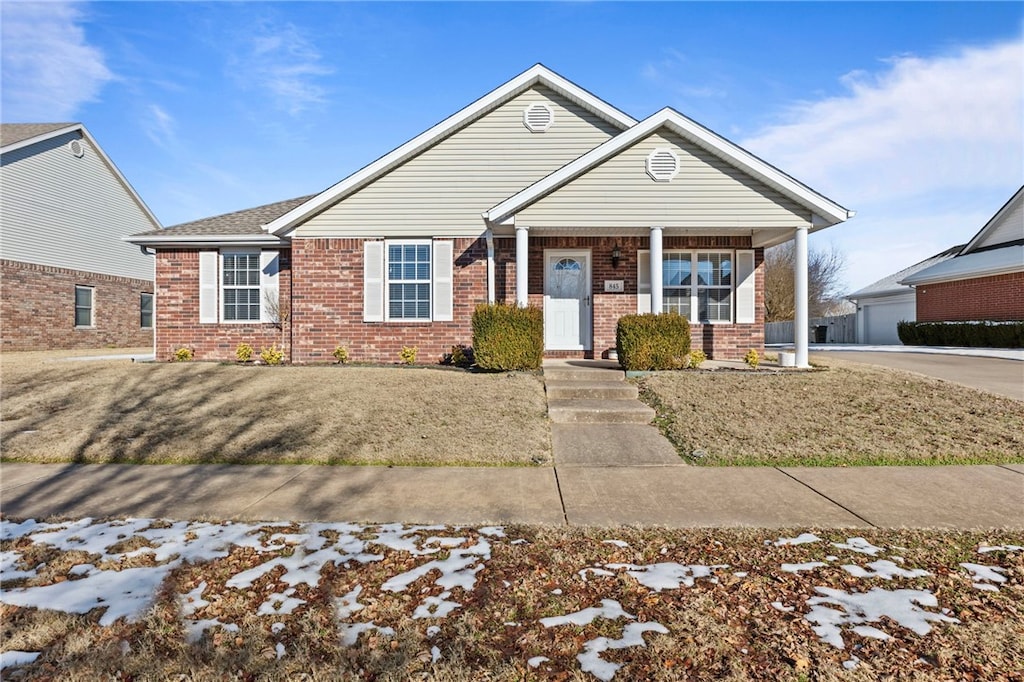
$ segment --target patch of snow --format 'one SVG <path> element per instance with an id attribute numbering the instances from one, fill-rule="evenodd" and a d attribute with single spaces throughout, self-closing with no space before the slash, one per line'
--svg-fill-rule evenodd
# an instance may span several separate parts
<path id="1" fill-rule="evenodd" d="M 550 593 L 554 595 L 561 595 L 563 592 L 563 590 L 559 588 L 554 588 Z"/>
<path id="2" fill-rule="evenodd" d="M 825 642 L 839 649 L 845 648 L 842 636 L 842 628 L 880 622 L 882 617 L 888 617 L 901 626 L 922 636 L 931 631 L 931 622 L 942 622 L 957 623 L 961 621 L 939 613 L 927 611 L 922 607 L 937 607 L 937 600 L 933 593 L 925 590 L 887 590 L 877 587 L 863 593 L 856 592 L 848 593 L 842 590 L 824 587 L 815 587 L 816 591 L 822 596 L 809 598 L 807 602 L 813 609 L 803 617 L 812 624 L 812 629 Z M 829 607 L 824 604 L 836 605 L 839 609 Z"/>
<path id="3" fill-rule="evenodd" d="M 41 652 L 33 652 L 14 650 L 0 652 L 0 669 L 28 664 L 34 662 L 40 656 Z"/>
<path id="4" fill-rule="evenodd" d="M 442 575 L 433 582 L 439 586 L 448 590 L 458 586 L 467 591 L 472 590 L 476 582 L 476 574 L 484 568 L 483 563 L 476 562 L 490 559 L 490 544 L 482 538 L 473 547 L 452 550 L 447 559 L 430 561 L 386 581 L 380 588 L 385 591 L 398 592 L 406 590 L 410 584 L 434 571 L 438 571 Z"/>
<path id="5" fill-rule="evenodd" d="M 600 607 L 589 607 L 573 613 L 560 616 L 541 618 L 540 622 L 546 628 L 569 624 L 582 626 L 590 624 L 598 617 L 610 620 L 615 620 L 619 618 L 635 619 L 635 616 L 624 611 L 618 601 L 610 599 L 602 599 Z"/>
<path id="6" fill-rule="evenodd" d="M 820 540 L 822 539 L 811 533 L 804 533 L 794 538 L 780 538 L 773 543 L 776 546 L 799 545 L 822 541 Z"/>
<path id="7" fill-rule="evenodd" d="M 614 570 L 626 569 L 627 574 L 636 579 L 644 586 L 655 591 L 659 592 L 665 589 L 679 589 L 681 584 L 692 588 L 697 578 L 712 578 L 714 569 L 726 569 L 728 565 L 684 565 L 673 562 L 665 562 L 648 565 L 620 564 L 606 564 L 607 568 Z"/>
<path id="8" fill-rule="evenodd" d="M 430 626 L 426 629 L 426 635 L 429 639 L 435 636 L 439 633 L 441 629 L 439 626 L 434 625 Z"/>
<path id="9" fill-rule="evenodd" d="M 1024 546 L 1008 544 L 1009 545 L 985 546 L 980 546 L 977 551 L 980 553 L 987 553 L 997 551 L 1015 552 L 1024 550 Z"/>
<path id="10" fill-rule="evenodd" d="M 852 631 L 860 636 L 882 640 L 891 639 L 891 636 L 875 627 L 864 625 L 853 626 Z"/>
<path id="11" fill-rule="evenodd" d="M 829 555 L 825 557 L 825 560 L 830 562 L 838 560 L 838 557 L 834 555 Z"/>
<path id="12" fill-rule="evenodd" d="M 528 541 L 525 539 L 519 538 L 521 539 L 516 539 L 511 541 L 510 543 L 511 545 L 526 544 Z"/>
<path id="13" fill-rule="evenodd" d="M 0 551 L 0 573 L 5 581 L 10 581 L 22 578 L 31 578 L 37 576 L 37 569 L 23 570 L 16 568 L 22 557 L 20 553 L 15 551 Z"/>
<path id="14" fill-rule="evenodd" d="M 597 576 L 607 577 L 614 576 L 616 573 L 601 568 L 593 567 L 589 567 L 578 571 L 578 574 L 583 581 L 587 583 L 587 575 L 589 574 Z"/>
<path id="15" fill-rule="evenodd" d="M 851 575 L 858 578 L 880 578 L 886 580 L 890 580 L 894 577 L 909 578 L 924 577 L 933 575 L 927 571 L 922 569 L 904 569 L 891 561 L 885 560 L 879 560 L 866 564 L 870 571 L 862 567 L 855 565 L 844 565 L 841 567 Z"/>
<path id="16" fill-rule="evenodd" d="M 856 668 L 860 662 L 860 658 L 852 654 L 850 659 L 842 663 L 844 669 L 848 670 L 852 670 Z"/>
<path id="17" fill-rule="evenodd" d="M 196 611 L 209 605 L 210 602 L 201 598 L 203 593 L 207 587 L 207 583 L 203 581 L 193 590 L 185 594 L 179 595 L 179 603 L 182 616 L 192 616 Z"/>
<path id="18" fill-rule="evenodd" d="M 970 573 L 974 588 L 985 591 L 999 591 L 997 584 L 1005 583 L 1007 579 L 1003 574 L 1007 572 L 1007 569 L 997 566 L 990 566 L 964 562 L 959 564 Z"/>
<path id="19" fill-rule="evenodd" d="M 435 663 L 440 660 L 442 657 L 440 649 L 436 646 L 432 646 L 430 652 L 431 650 L 431 663 Z"/>
<path id="20" fill-rule="evenodd" d="M 528 666 L 532 668 L 538 668 L 541 663 L 551 661 L 548 657 L 542 655 L 531 657 L 527 662 Z"/>
<path id="21" fill-rule="evenodd" d="M 214 627 L 218 626 L 228 632 L 238 632 L 239 628 L 236 624 L 230 623 L 224 623 L 215 618 L 213 619 L 191 620 L 185 620 L 184 623 L 186 641 L 191 644 L 198 642 L 206 631 Z"/>
<path id="22" fill-rule="evenodd" d="M 796 564 L 792 563 L 783 563 L 780 567 L 782 571 L 793 573 L 798 573 L 802 571 L 808 571 L 816 568 L 828 566 L 827 564 L 822 562 L 818 562 L 809 562 Z"/>
<path id="23" fill-rule="evenodd" d="M 830 543 L 835 547 L 873 556 L 885 550 L 883 548 L 875 546 L 862 537 L 847 538 L 846 543 Z"/>
<path id="24" fill-rule="evenodd" d="M 284 630 L 285 626 L 284 622 L 276 622 L 271 625 L 270 631 L 271 629 L 272 634 L 278 634 Z"/>
<path id="25" fill-rule="evenodd" d="M 582 670 L 593 675 L 603 682 L 608 682 L 613 679 L 617 672 L 623 665 L 601 659 L 600 654 L 606 651 L 638 646 L 646 648 L 646 643 L 643 638 L 643 633 L 652 631 L 668 635 L 668 629 L 656 622 L 645 622 L 643 623 L 629 623 L 625 625 L 622 637 L 618 639 L 611 639 L 607 637 L 599 637 L 585 643 L 583 652 L 577 655 Z"/>
<path id="26" fill-rule="evenodd" d="M 506 537 L 503 527 L 497 526 L 489 526 L 478 529 L 478 532 L 483 535 L 490 537 Z"/>
<path id="27" fill-rule="evenodd" d="M 288 588 L 282 593 L 270 593 L 257 610 L 257 615 L 284 615 L 291 614 L 299 606 L 306 603 L 306 600 L 291 596 L 296 592 L 295 588 Z"/>
<path id="28" fill-rule="evenodd" d="M 602 544 L 610 544 L 622 548 L 626 548 L 630 546 L 627 542 L 621 540 L 613 539 L 607 539 L 603 541 L 602 540 Z"/>
<path id="29" fill-rule="evenodd" d="M 435 597 L 431 596 L 426 597 L 420 605 L 415 610 L 412 616 L 413 619 L 434 618 L 441 618 L 445 617 L 455 610 L 461 607 L 460 603 L 448 600 L 447 597 L 451 596 L 451 591 L 445 591 Z"/>
<path id="30" fill-rule="evenodd" d="M 748 572 L 735 572 L 732 574 L 736 577 L 740 578 L 744 578 L 748 576 Z"/>
<path id="31" fill-rule="evenodd" d="M 774 601 L 776 602 L 771 602 L 771 606 L 782 612 L 791 612 L 795 610 L 795 607 L 791 606 L 787 606 L 783 604 L 783 603 L 779 601 Z"/>
<path id="32" fill-rule="evenodd" d="M 3 518 L 0 522 L 0 540 L 13 540 L 22 537 L 31 533 L 43 531 L 60 524 L 40 523 L 31 518 L 19 523 L 14 523 Z"/>
<path id="33" fill-rule="evenodd" d="M 343 623 L 339 625 L 340 642 L 342 646 L 351 647 L 357 643 L 360 633 L 373 631 L 385 636 L 394 636 L 395 632 L 393 628 L 378 626 L 370 621 L 369 623 Z"/>
<path id="34" fill-rule="evenodd" d="M 286 650 L 284 644 L 279 642 L 275 644 L 276 660 L 280 660 L 285 654 Z"/>
<path id="35" fill-rule="evenodd" d="M 356 585 L 350 592 L 334 599 L 335 612 L 338 619 L 346 619 L 359 611 L 366 607 L 358 602 L 358 598 L 363 589 L 361 585 Z"/>

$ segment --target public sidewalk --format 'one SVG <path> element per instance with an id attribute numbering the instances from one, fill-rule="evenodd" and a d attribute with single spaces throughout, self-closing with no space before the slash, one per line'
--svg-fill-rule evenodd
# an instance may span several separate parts
<path id="1" fill-rule="evenodd" d="M 1024 529 L 1024 465 L 988 466 L 811 468 L 639 467 L 431 468 L 199 465 L 52 465 L 0 463 L 0 511 L 9 518 L 136 516 L 184 519 L 209 519 L 431 523 L 456 524 L 657 525 L 671 527 L 904 527 L 961 529 L 992 528 Z"/>

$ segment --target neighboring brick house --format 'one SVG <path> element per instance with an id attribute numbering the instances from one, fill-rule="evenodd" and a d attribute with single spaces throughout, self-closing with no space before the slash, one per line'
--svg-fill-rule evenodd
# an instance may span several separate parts
<path id="1" fill-rule="evenodd" d="M 918 322 L 963 321 L 1024 321 L 1024 187 L 1021 187 L 1013 196 L 954 257 L 916 272 L 900 281 L 905 285 L 913 286 L 916 291 L 916 316 Z"/>
<path id="2" fill-rule="evenodd" d="M 0 225 L 3 231 L 0 246 L 0 344 L 2 351 L 147 346 L 153 343 L 154 294 L 154 258 L 122 239 L 135 232 L 160 228 L 159 222 L 81 123 L 0 124 Z"/>
<path id="3" fill-rule="evenodd" d="M 735 358 L 763 345 L 763 249 L 796 238 L 805 255 L 807 234 L 846 220 L 852 213 L 728 141 L 669 108 L 639 122 L 539 64 L 320 194 L 136 235 L 130 241 L 157 250 L 156 358 L 168 360 L 177 347 L 192 347 L 199 359 L 231 359 L 239 342 L 260 346 L 283 342 L 292 362 L 328 361 L 335 346 L 346 346 L 353 360 L 396 361 L 402 346 L 418 346 L 420 362 L 435 362 L 455 344 L 471 342 L 471 316 L 476 304 L 495 300 L 543 308 L 547 357 L 599 357 L 614 346 L 617 319 L 626 313 L 676 311 L 691 318 L 694 344 L 716 358 Z"/>

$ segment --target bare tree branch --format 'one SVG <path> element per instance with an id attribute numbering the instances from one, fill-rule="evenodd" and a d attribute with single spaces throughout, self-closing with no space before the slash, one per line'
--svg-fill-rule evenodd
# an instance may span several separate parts
<path id="1" fill-rule="evenodd" d="M 766 317 L 767 322 L 791 320 L 795 318 L 795 283 L 794 278 L 795 246 L 793 241 L 765 250 L 765 276 L 764 281 Z M 845 257 L 834 245 L 824 250 L 811 249 L 808 253 L 808 289 L 809 317 L 824 316 L 841 302 L 842 273 L 845 267 Z"/>

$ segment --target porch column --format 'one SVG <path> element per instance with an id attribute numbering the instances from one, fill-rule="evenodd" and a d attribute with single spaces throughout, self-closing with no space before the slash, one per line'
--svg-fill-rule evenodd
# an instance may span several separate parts
<path id="1" fill-rule="evenodd" d="M 650 308 L 652 313 L 660 315 L 663 311 L 663 263 L 662 256 L 663 250 L 662 227 L 650 227 L 650 247 L 649 251 L 650 259 L 651 302 Z"/>
<path id="2" fill-rule="evenodd" d="M 528 307 L 528 227 L 524 226 L 516 226 L 516 302 L 519 307 Z"/>
<path id="3" fill-rule="evenodd" d="M 808 231 L 807 225 L 796 227 L 795 238 L 794 279 L 795 314 L 794 325 L 795 365 L 804 368 L 809 367 L 808 356 L 808 343 L 809 323 L 808 308 L 809 304 L 808 295 L 808 247 L 807 243 Z"/>

